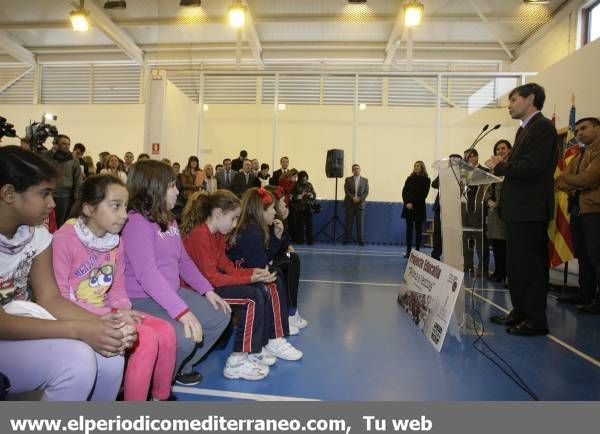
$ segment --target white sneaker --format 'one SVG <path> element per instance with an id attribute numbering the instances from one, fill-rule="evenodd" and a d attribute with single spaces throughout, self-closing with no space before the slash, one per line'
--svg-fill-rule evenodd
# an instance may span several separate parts
<path id="1" fill-rule="evenodd" d="M 299 333 L 299 328 L 291 323 L 289 323 L 289 335 L 291 336 L 298 335 Z"/>
<path id="2" fill-rule="evenodd" d="M 308 324 L 308 323 L 305 319 L 301 317 L 298 311 L 292 316 L 289 316 L 289 321 L 290 325 L 292 325 L 300 329 L 305 328 Z"/>
<path id="3" fill-rule="evenodd" d="M 285 360 L 295 361 L 300 359 L 303 357 L 303 353 L 294 347 L 284 338 L 278 338 L 274 339 L 270 339 L 265 349 L 278 358 Z"/>
<path id="4" fill-rule="evenodd" d="M 268 375 L 269 371 L 268 367 L 250 360 L 246 354 L 242 356 L 237 356 L 231 355 L 229 356 L 225 367 L 223 371 L 224 376 L 229 379 L 243 379 L 256 381 L 264 378 Z"/>
<path id="5" fill-rule="evenodd" d="M 277 360 L 277 358 L 263 347 L 261 353 L 249 354 L 248 357 L 251 361 L 261 364 L 265 366 L 271 366 L 275 364 Z"/>

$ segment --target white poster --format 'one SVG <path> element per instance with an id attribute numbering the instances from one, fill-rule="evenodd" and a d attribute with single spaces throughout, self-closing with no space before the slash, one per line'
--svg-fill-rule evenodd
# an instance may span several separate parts
<path id="1" fill-rule="evenodd" d="M 404 277 L 405 283 L 400 291 L 398 299 L 410 317 L 437 350 L 441 350 L 459 292 L 462 286 L 464 273 L 430 257 L 420 252 L 413 250 L 410 255 Z"/>

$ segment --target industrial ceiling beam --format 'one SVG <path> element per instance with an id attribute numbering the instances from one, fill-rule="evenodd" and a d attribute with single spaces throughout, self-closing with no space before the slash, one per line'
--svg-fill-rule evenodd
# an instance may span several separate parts
<path id="1" fill-rule="evenodd" d="M 31 65 L 36 65 L 36 58 L 35 54 L 16 41 L 6 32 L 0 30 L 0 48 L 8 54 L 13 57 L 24 63 Z"/>
<path id="2" fill-rule="evenodd" d="M 474 0 L 468 0 L 480 18 L 484 23 L 490 32 L 497 40 L 500 45 L 504 50 L 507 54 L 510 59 L 513 60 L 515 55 L 511 52 L 505 44 L 489 21 L 481 11 L 477 5 Z"/>

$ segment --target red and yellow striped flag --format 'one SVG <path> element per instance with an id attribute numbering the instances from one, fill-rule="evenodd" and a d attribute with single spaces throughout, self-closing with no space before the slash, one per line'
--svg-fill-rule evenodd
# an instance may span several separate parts
<path id="1" fill-rule="evenodd" d="M 548 230 L 549 240 L 550 266 L 555 267 L 574 258 L 574 251 L 570 228 L 570 216 L 568 210 L 568 197 L 567 193 L 555 189 L 555 210 L 554 214 L 555 218 L 549 224 Z M 579 146 L 575 138 L 575 104 L 573 95 L 573 103 L 570 111 L 569 120 L 569 128 L 567 133 L 566 148 L 564 155 L 559 147 L 559 156 L 555 170 L 554 179 L 558 178 L 568 165 L 573 158 L 579 153 Z"/>

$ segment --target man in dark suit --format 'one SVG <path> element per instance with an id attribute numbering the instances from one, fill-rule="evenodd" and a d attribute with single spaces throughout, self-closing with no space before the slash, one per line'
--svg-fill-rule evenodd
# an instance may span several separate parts
<path id="1" fill-rule="evenodd" d="M 509 95 L 509 112 L 512 118 L 521 120 L 521 125 L 517 132 L 512 153 L 505 162 L 500 156 L 493 156 L 485 163 L 499 176 L 504 176 L 502 191 L 502 199 L 499 209 L 500 216 L 506 224 L 507 246 L 507 267 L 511 300 L 513 308 L 509 315 L 491 317 L 492 322 L 507 326 L 508 333 L 523 336 L 544 335 L 549 332 L 546 315 L 547 288 L 549 277 L 549 260 L 547 226 L 553 216 L 554 208 L 554 182 L 553 177 L 557 160 L 557 132 L 552 122 L 541 114 L 545 98 L 544 88 L 534 83 L 530 83 L 515 88 Z"/>
<path id="2" fill-rule="evenodd" d="M 241 150 L 238 158 L 231 161 L 231 168 L 234 172 L 238 172 L 242 169 L 244 160 L 246 159 L 248 154 L 246 150 Z"/>
<path id="3" fill-rule="evenodd" d="M 344 204 L 346 211 L 346 220 L 345 235 L 343 244 L 347 244 L 351 240 L 354 221 L 356 217 L 357 234 L 358 244 L 364 246 L 364 214 L 366 205 L 365 201 L 369 192 L 368 179 L 360 176 L 361 170 L 359 164 L 353 164 L 352 168 L 353 176 L 346 177 L 344 187 L 345 195 Z"/>
<path id="4" fill-rule="evenodd" d="M 252 164 L 250 160 L 246 159 L 243 163 L 242 171 L 238 172 L 235 176 L 232 186 L 232 190 L 236 195 L 240 196 L 248 189 L 256 186 L 257 181 L 256 177 L 252 174 Z"/>
<path id="5" fill-rule="evenodd" d="M 285 174 L 288 170 L 289 164 L 289 158 L 284 156 L 280 160 L 281 168 L 273 172 L 273 175 L 269 181 L 270 185 L 277 186 L 279 185 L 279 179 L 284 172 Z"/>
<path id="6" fill-rule="evenodd" d="M 217 183 L 217 189 L 223 189 L 232 190 L 233 181 L 236 173 L 232 169 L 232 164 L 231 159 L 227 158 L 223 160 L 223 171 L 217 171 L 216 175 Z"/>

